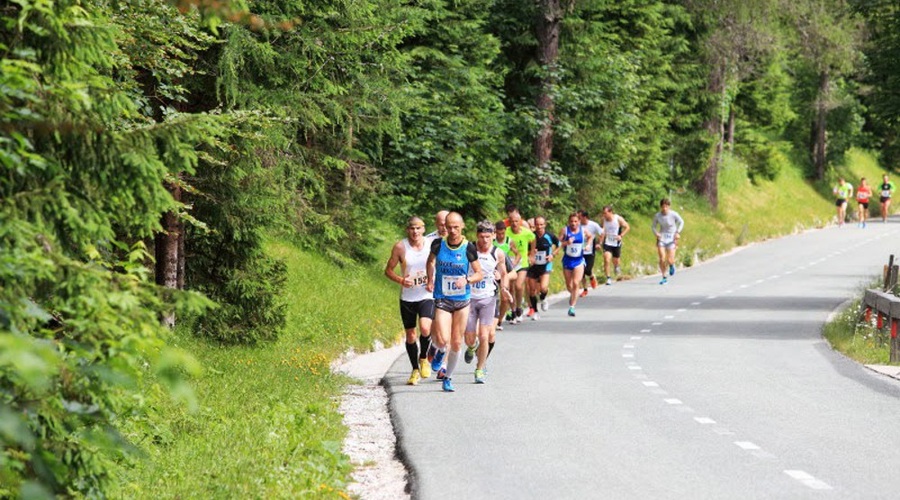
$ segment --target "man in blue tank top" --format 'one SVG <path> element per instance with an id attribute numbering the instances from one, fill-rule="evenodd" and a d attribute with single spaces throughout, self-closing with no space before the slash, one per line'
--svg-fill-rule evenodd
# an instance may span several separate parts
<path id="1" fill-rule="evenodd" d="M 447 237 L 434 240 L 426 263 L 428 280 L 427 289 L 433 292 L 435 303 L 435 312 L 432 326 L 434 343 L 438 349 L 431 366 L 433 370 L 439 371 L 438 378 L 443 378 L 443 391 L 453 392 L 454 388 L 451 381 L 461 350 L 464 334 L 468 319 L 471 290 L 470 285 L 479 282 L 484 278 L 478 258 L 476 246 L 465 239 L 462 233 L 464 223 L 461 215 L 452 211 L 446 218 Z M 449 342 L 450 348 L 446 370 L 441 370 L 441 364 Z"/>

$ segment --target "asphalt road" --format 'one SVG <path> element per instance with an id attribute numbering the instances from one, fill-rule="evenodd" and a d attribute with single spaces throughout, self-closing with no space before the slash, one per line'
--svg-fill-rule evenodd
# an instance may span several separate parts
<path id="1" fill-rule="evenodd" d="M 659 276 L 599 287 L 579 302 L 577 318 L 567 318 L 564 303 L 558 302 L 538 321 L 505 328 L 489 361 L 487 385 L 473 384 L 473 365 L 461 364 L 454 378 L 456 393 L 444 393 L 433 377 L 416 387 L 404 386 L 410 368 L 404 353 L 386 376 L 400 452 L 410 471 L 414 499 L 649 498 L 733 499 L 744 498 L 900 498 L 900 381 L 886 378 L 832 351 L 820 333 L 829 314 L 873 281 L 892 251 L 900 254 L 900 221 L 870 223 L 868 229 L 831 227 L 750 246 L 690 269 L 679 269 L 668 285 L 658 285 Z"/>

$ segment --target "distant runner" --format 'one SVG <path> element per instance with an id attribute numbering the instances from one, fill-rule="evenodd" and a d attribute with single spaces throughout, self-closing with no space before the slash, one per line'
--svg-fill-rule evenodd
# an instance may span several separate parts
<path id="1" fill-rule="evenodd" d="M 450 212 L 446 210 L 441 210 L 436 213 L 434 221 L 436 229 L 432 232 L 425 235 L 426 240 L 432 240 L 440 238 L 444 238 L 447 236 L 447 232 L 445 224 L 446 222 L 446 218 Z"/>
<path id="2" fill-rule="evenodd" d="M 590 220 L 587 211 L 579 209 L 578 213 L 581 225 L 587 233 L 593 237 L 593 244 L 585 246 L 583 254 L 585 261 L 585 269 L 584 276 L 582 280 L 582 297 L 587 296 L 588 292 L 587 283 L 589 279 L 592 288 L 597 288 L 597 281 L 593 271 L 595 260 L 595 250 L 601 241 L 602 229 L 600 225 L 596 221 Z"/>
<path id="3" fill-rule="evenodd" d="M 659 268 L 662 275 L 662 278 L 659 284 L 664 286 L 667 282 L 666 271 L 667 264 L 669 276 L 675 275 L 675 256 L 680 235 L 684 225 L 684 221 L 678 213 L 670 209 L 671 201 L 665 198 L 660 201 L 660 211 L 656 213 L 652 222 L 651 229 L 656 237 L 659 262 Z"/>
<path id="4" fill-rule="evenodd" d="M 868 215 L 868 211 L 869 201 L 872 194 L 872 190 L 868 185 L 865 177 L 860 178 L 860 184 L 857 190 L 856 197 L 858 205 L 858 227 L 865 228 Z"/>
<path id="5" fill-rule="evenodd" d="M 509 221 L 510 225 L 506 235 L 510 239 L 520 255 L 520 259 L 516 263 L 514 270 L 517 275 L 513 294 L 514 298 L 513 303 L 513 318 L 511 322 L 513 324 L 521 322 L 523 318 L 523 305 L 526 294 L 526 289 L 527 273 L 529 264 L 528 257 L 531 253 L 535 239 L 535 235 L 531 230 L 524 227 L 521 215 L 517 210 L 510 213 Z"/>
<path id="6" fill-rule="evenodd" d="M 578 213 L 571 213 L 568 219 L 568 224 L 560 233 L 559 240 L 564 251 L 563 262 L 565 282 L 570 295 L 568 315 L 574 317 L 576 304 L 579 296 L 578 289 L 583 276 L 585 263 L 583 255 L 583 247 L 593 243 L 592 236 L 588 234 L 581 228 Z"/>
<path id="7" fill-rule="evenodd" d="M 885 223 L 889 213 L 892 195 L 895 189 L 894 183 L 889 180 L 889 176 L 885 173 L 883 176 L 883 181 L 880 186 L 880 205 L 882 221 Z"/>
<path id="8" fill-rule="evenodd" d="M 452 211 L 446 219 L 447 238 L 433 240 L 426 265 L 428 278 L 427 289 L 433 292 L 435 301 L 434 328 L 434 342 L 439 349 L 434 356 L 431 367 L 434 371 L 439 371 L 449 342 L 450 348 L 446 369 L 444 373 L 442 387 L 445 392 L 453 392 L 452 376 L 457 364 L 468 319 L 470 304 L 471 284 L 481 282 L 483 276 L 475 245 L 467 242 L 462 233 L 464 223 L 461 215 Z"/>
<path id="9" fill-rule="evenodd" d="M 499 312 L 496 328 L 498 330 L 503 330 L 502 321 L 512 306 L 513 298 L 511 291 L 515 285 L 516 274 L 513 270 L 517 261 L 521 258 L 516 247 L 506 235 L 507 226 L 502 220 L 495 222 L 495 237 L 493 245 L 503 250 L 506 257 L 504 279 L 501 285 Z"/>
<path id="10" fill-rule="evenodd" d="M 606 285 L 611 285 L 612 283 L 610 268 L 614 265 L 614 271 L 617 276 L 621 274 L 620 262 L 623 240 L 624 236 L 630 231 L 630 225 L 620 216 L 615 214 L 611 206 L 608 205 L 603 208 L 602 215 L 602 224 L 604 236 L 602 244 L 604 259 L 604 272 L 606 276 Z"/>
<path id="11" fill-rule="evenodd" d="M 430 345 L 430 332 L 434 311 L 433 294 L 426 287 L 427 278 L 426 265 L 430 249 L 426 244 L 424 236 L 425 225 L 422 219 L 414 216 L 408 219 L 406 231 L 408 236 L 394 244 L 384 272 L 387 278 L 401 285 L 400 304 L 401 319 L 406 335 L 406 349 L 412 368 L 412 372 L 407 382 L 408 385 L 417 385 L 419 378 L 428 378 L 430 374 L 430 366 L 425 358 Z M 416 345 L 416 326 L 418 322 L 420 347 Z M 400 264 L 400 274 L 395 274 L 395 268 Z"/>
<path id="12" fill-rule="evenodd" d="M 560 246 L 560 242 L 556 236 L 546 232 L 546 221 L 544 217 L 538 216 L 534 220 L 535 238 L 529 258 L 530 265 L 527 272 L 528 282 L 528 296 L 530 304 L 530 308 L 527 315 L 533 320 L 538 320 L 540 316 L 538 312 L 538 300 L 542 311 L 547 311 L 548 305 L 546 299 L 549 289 L 551 267 L 556 251 Z"/>
<path id="13" fill-rule="evenodd" d="M 465 332 L 465 341 L 468 348 L 465 355 L 465 363 L 470 363 L 477 352 L 477 362 L 474 376 L 476 384 L 482 384 L 486 381 L 484 368 L 489 352 L 493 348 L 495 340 L 495 320 L 499 315 L 499 306 L 497 302 L 498 283 L 506 283 L 506 257 L 504 251 L 493 245 L 494 233 L 494 225 L 489 221 L 483 221 L 477 224 L 477 239 L 476 246 L 478 259 L 484 276 L 482 280 L 472 285 L 471 298 L 471 308 Z"/>
<path id="14" fill-rule="evenodd" d="M 846 215 L 846 208 L 848 200 L 853 196 L 853 186 L 845 181 L 844 177 L 840 177 L 837 185 L 833 190 L 833 191 L 836 196 L 836 202 L 835 202 L 839 228 L 845 223 Z"/>

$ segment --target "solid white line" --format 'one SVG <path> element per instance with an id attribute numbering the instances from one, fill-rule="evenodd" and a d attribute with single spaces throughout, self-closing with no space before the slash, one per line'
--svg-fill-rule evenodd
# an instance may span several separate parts
<path id="1" fill-rule="evenodd" d="M 751 442 L 747 441 L 737 441 L 733 443 L 744 450 L 759 450 L 760 448 L 759 446 Z"/>
<path id="2" fill-rule="evenodd" d="M 649 381 L 646 381 L 642 382 L 644 386 L 649 387 L 659 387 L 659 385 L 657 382 Z"/>
<path id="3" fill-rule="evenodd" d="M 694 420 L 699 423 L 704 425 L 711 424 L 716 424 L 715 420 L 712 419 L 707 417 L 695 417 Z"/>
<path id="4" fill-rule="evenodd" d="M 664 399 L 664 400 L 667 404 L 674 405 L 680 405 L 684 403 L 681 400 L 673 398 L 669 398 L 671 399 Z"/>
<path id="5" fill-rule="evenodd" d="M 807 472 L 800 470 L 784 470 L 785 474 L 807 486 L 813 489 L 822 490 L 828 490 L 833 489 L 831 486 L 816 478 Z"/>

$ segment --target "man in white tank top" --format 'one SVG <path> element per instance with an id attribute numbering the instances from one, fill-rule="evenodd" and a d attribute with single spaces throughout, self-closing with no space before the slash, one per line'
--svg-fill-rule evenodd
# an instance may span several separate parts
<path id="1" fill-rule="evenodd" d="M 426 289 L 427 279 L 426 264 L 430 249 L 424 236 L 425 225 L 422 219 L 414 216 L 409 219 L 407 225 L 407 237 L 397 242 L 393 247 L 384 272 L 387 278 L 401 285 L 400 304 L 401 318 L 406 335 L 406 350 L 413 369 L 407 383 L 415 386 L 420 378 L 428 378 L 431 372 L 429 364 L 425 358 L 430 344 L 430 332 L 434 311 L 433 293 Z M 417 346 L 416 324 L 419 328 L 418 342 L 422 345 Z M 400 267 L 400 274 L 395 273 L 398 263 Z"/>
<path id="2" fill-rule="evenodd" d="M 614 213 L 613 208 L 607 204 L 602 211 L 602 218 L 603 238 L 602 245 L 604 256 L 604 270 L 606 277 L 606 285 L 611 285 L 612 283 L 610 268 L 612 263 L 614 266 L 615 274 L 619 275 L 621 273 L 620 262 L 623 239 L 626 234 L 630 231 L 630 226 L 624 218 Z"/>
<path id="3" fill-rule="evenodd" d="M 483 273 L 483 280 L 472 285 L 471 300 L 471 307 L 465 334 L 465 341 L 468 348 L 465 359 L 467 363 L 471 361 L 471 354 L 476 345 L 476 335 L 478 340 L 476 369 L 474 374 L 476 384 L 485 383 L 485 372 L 484 367 L 488 356 L 494 345 L 496 329 L 495 319 L 499 318 L 499 306 L 497 302 L 498 286 L 506 286 L 506 256 L 503 250 L 493 245 L 495 226 L 489 220 L 478 222 L 476 246 L 478 259 Z"/>

